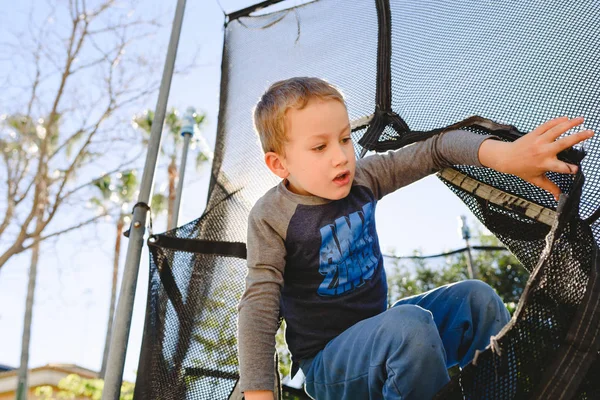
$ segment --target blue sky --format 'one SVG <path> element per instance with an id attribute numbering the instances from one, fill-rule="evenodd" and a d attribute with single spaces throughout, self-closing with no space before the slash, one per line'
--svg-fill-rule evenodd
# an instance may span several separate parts
<path id="1" fill-rule="evenodd" d="M 54 242 L 44 244 L 39 268 L 29 365 L 33 367 L 49 363 L 73 363 L 98 371 L 101 363 L 109 301 L 114 236 L 111 224 L 101 224 L 72 235 L 66 235 Z M 425 255 L 464 246 L 458 234 L 458 216 L 466 214 L 471 225 L 475 226 L 475 219 L 462 202 L 434 177 L 429 177 L 386 197 L 379 203 L 376 218 L 382 249 L 387 252 L 394 247 L 397 254 L 407 254 L 419 248 Z M 180 44 L 178 65 L 190 55 L 198 52 L 198 65 L 190 74 L 174 77 L 168 106 L 183 109 L 191 105 L 207 113 L 208 121 L 203 132 L 212 147 L 214 143 L 217 117 L 223 28 L 223 14 L 216 0 L 200 1 L 188 0 Z M 0 272 L 0 364 L 18 365 L 20 351 L 28 267 L 30 255 L 26 253 L 13 258 Z M 125 370 L 125 378 L 133 381 L 139 354 L 146 296 L 148 261 L 145 247 L 140 268 L 134 313 Z M 206 172 L 196 172 L 189 167 L 184 190 L 184 198 L 179 221 L 183 223 L 200 217 L 206 202 L 208 179 Z M 0 25 L 7 29 L 15 28 L 34 2 L 30 0 L 6 5 L 0 19 Z M 174 11 L 158 0 L 143 0 L 139 9 L 148 12 L 164 12 L 170 22 Z M 221 0 L 222 6 L 228 11 L 239 10 L 253 1 Z M 164 229 L 164 221 L 155 222 L 155 231 Z M 169 30 L 162 31 L 164 43 L 168 40 Z M 156 103 L 154 98 L 146 107 L 153 109 Z M 123 262 L 127 243 L 125 239 L 122 254 Z"/>

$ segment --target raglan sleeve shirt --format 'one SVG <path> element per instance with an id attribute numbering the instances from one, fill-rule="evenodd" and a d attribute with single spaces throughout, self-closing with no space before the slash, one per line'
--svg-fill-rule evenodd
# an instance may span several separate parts
<path id="1" fill-rule="evenodd" d="M 246 279 L 246 289 L 239 304 L 238 329 L 238 345 L 240 368 L 240 390 L 244 392 L 250 390 L 273 390 L 275 382 L 274 377 L 274 365 L 275 335 L 278 327 L 281 291 L 283 286 L 286 260 L 285 227 L 277 227 L 277 221 L 285 218 L 282 214 L 292 214 L 293 210 L 280 210 L 277 202 L 268 202 L 268 192 L 251 210 L 248 223 L 247 252 L 248 273 Z M 357 161 L 356 180 L 369 186 L 377 199 L 439 170 L 452 165 L 466 165 L 481 166 L 478 156 L 479 149 L 482 142 L 491 137 L 458 130 L 443 133 L 394 151 L 373 155 Z"/>
<path id="2" fill-rule="evenodd" d="M 357 161 L 357 176 L 359 175 L 367 181 L 378 200 L 397 189 L 415 182 L 424 177 L 450 166 L 461 165 L 482 166 L 479 160 L 478 153 L 482 142 L 488 139 L 498 139 L 493 136 L 481 135 L 461 130 L 453 130 L 432 137 L 426 140 L 409 145 L 398 150 L 367 157 Z"/>
<path id="3" fill-rule="evenodd" d="M 246 279 L 246 289 L 239 304 L 238 329 L 238 348 L 240 367 L 240 388 L 242 392 L 249 390 L 273 390 L 275 385 L 274 372 L 275 335 L 278 328 L 279 320 L 280 295 L 283 284 L 286 252 L 284 242 L 285 232 L 278 232 L 277 227 L 269 223 L 268 213 L 281 212 L 283 210 L 272 210 L 260 199 L 250 212 L 248 223 L 247 248 L 247 261 L 248 271 Z"/>

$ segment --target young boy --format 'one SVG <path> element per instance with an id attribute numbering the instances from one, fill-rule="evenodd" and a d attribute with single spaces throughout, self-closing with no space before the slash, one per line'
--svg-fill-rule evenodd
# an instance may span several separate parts
<path id="1" fill-rule="evenodd" d="M 483 282 L 471 280 L 441 287 L 427 293 L 402 300 L 386 311 L 387 286 L 374 218 L 376 204 L 383 196 L 447 166 L 464 164 L 488 167 L 520 177 L 549 191 L 557 198 L 560 189 L 543 174 L 548 171 L 575 174 L 577 167 L 558 160 L 556 154 L 592 136 L 592 131 L 584 131 L 556 140 L 562 134 L 583 122 L 582 118 L 557 118 L 546 123 L 514 142 L 509 143 L 464 131 L 450 131 L 393 152 L 355 159 L 347 110 L 342 95 L 333 86 L 318 78 L 293 78 L 270 85 L 256 106 L 254 120 L 268 168 L 283 180 L 259 200 L 250 212 L 247 243 L 248 253 L 248 272 L 245 292 L 239 304 L 239 334 L 240 388 L 246 399 L 273 399 L 275 335 L 280 315 L 287 321 L 286 338 L 295 368 L 299 365 L 306 377 L 305 390 L 315 399 L 429 399 L 448 382 L 447 368 L 455 364 L 466 365 L 510 319 L 500 298 Z"/>

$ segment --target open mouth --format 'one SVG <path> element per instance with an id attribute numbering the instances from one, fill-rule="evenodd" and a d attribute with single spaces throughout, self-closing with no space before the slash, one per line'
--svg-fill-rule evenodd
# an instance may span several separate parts
<path id="1" fill-rule="evenodd" d="M 338 182 L 342 182 L 346 181 L 349 177 L 350 174 L 349 171 L 344 171 L 336 176 L 334 179 L 334 181 Z"/>

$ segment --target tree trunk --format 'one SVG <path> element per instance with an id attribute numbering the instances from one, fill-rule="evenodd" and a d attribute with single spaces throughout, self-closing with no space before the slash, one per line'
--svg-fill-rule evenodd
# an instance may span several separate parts
<path id="1" fill-rule="evenodd" d="M 168 229 L 174 228 L 177 222 L 173 220 L 174 218 L 173 211 L 174 213 L 174 205 L 176 197 L 176 182 L 178 175 L 178 170 L 176 164 L 176 157 L 172 155 L 171 161 L 168 167 L 169 190 L 168 197 L 168 216 L 167 225 Z"/>
<path id="2" fill-rule="evenodd" d="M 31 331 L 32 315 L 34 300 L 34 295 L 36 283 L 37 269 L 39 254 L 39 246 L 40 248 L 39 238 L 34 238 L 35 242 L 34 246 L 32 248 L 32 255 L 29 274 L 25 313 L 23 331 L 21 357 L 18 375 L 18 385 L 17 389 L 16 400 L 26 400 L 28 396 L 28 387 L 27 383 L 29 351 Z"/>
<path id="3" fill-rule="evenodd" d="M 35 288 L 36 284 L 38 262 L 39 258 L 41 233 L 44 225 L 44 214 L 47 204 L 47 167 L 41 157 L 40 160 L 40 165 L 36 174 L 36 191 L 35 195 L 38 201 L 34 203 L 35 234 L 30 238 L 33 240 L 32 255 L 30 266 L 24 319 L 21 356 L 18 374 L 18 382 L 16 400 L 26 400 L 28 396 L 28 383 L 27 385 L 28 371 L 29 351 Z M 43 145 L 47 146 L 46 141 Z"/>
<path id="4" fill-rule="evenodd" d="M 124 226 L 124 221 L 121 216 L 117 224 L 115 248 L 114 254 L 111 294 L 108 318 L 107 329 L 105 341 L 104 351 L 100 373 L 100 378 L 104 379 L 106 371 L 106 367 L 110 345 L 113 322 L 116 305 L 117 289 L 119 269 L 119 265 L 121 242 L 121 238 Z"/>

